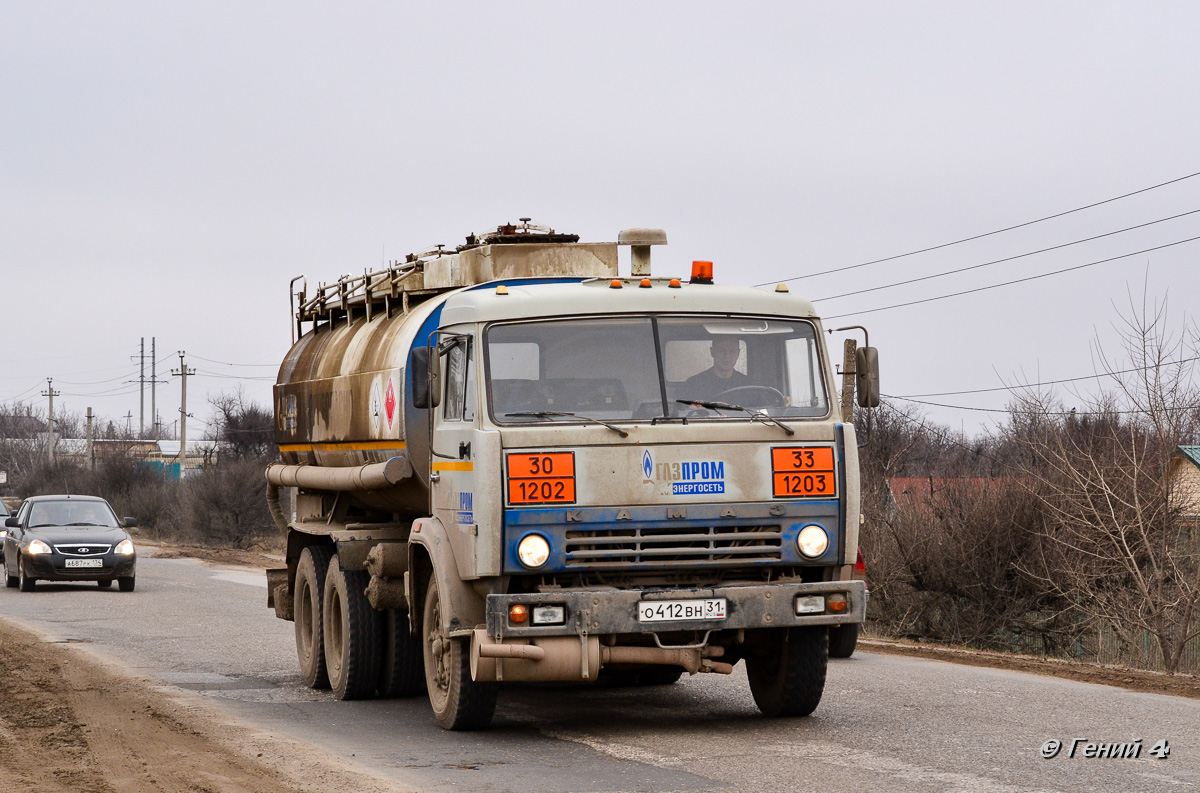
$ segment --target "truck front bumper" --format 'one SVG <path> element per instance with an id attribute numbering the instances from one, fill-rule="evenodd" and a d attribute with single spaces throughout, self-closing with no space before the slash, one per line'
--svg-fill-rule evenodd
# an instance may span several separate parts
<path id="1" fill-rule="evenodd" d="M 681 631 L 709 631 L 861 623 L 865 618 L 867 592 L 864 581 L 831 581 L 827 582 L 742 585 L 692 589 L 615 590 L 611 589 L 569 590 L 531 594 L 489 595 L 486 600 L 487 634 L 494 640 L 555 636 L 671 633 Z M 719 619 L 676 620 L 645 622 L 639 620 L 639 603 L 650 601 L 702 600 L 721 597 L 726 601 L 725 616 Z M 526 606 L 531 616 L 536 606 L 564 606 L 564 621 L 557 624 L 533 625 L 531 620 L 520 624 L 510 621 L 510 609 L 517 604 Z M 823 597 L 827 603 L 822 611 L 797 614 L 797 600 L 815 596 Z M 828 608 L 829 595 L 844 595 L 846 607 L 836 612 Z"/>

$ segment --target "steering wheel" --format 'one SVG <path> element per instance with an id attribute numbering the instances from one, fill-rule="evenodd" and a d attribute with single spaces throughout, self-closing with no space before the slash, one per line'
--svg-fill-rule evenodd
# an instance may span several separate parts
<path id="1" fill-rule="evenodd" d="M 731 402 L 737 404 L 747 401 L 756 407 L 784 407 L 787 403 L 785 395 L 774 387 L 762 385 L 745 385 L 728 389 L 715 395 L 714 400 Z M 750 398 L 726 398 L 740 393 L 745 394 Z M 756 395 L 761 398 L 756 400 L 752 395 Z"/>

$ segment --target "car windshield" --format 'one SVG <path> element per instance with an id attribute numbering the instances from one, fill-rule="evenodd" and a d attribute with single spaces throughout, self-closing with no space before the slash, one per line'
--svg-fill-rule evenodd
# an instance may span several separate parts
<path id="1" fill-rule="evenodd" d="M 96 501 L 75 501 L 62 500 L 37 502 L 32 505 L 28 524 L 31 529 L 40 526 L 97 526 L 115 528 L 119 526 L 115 514 L 106 502 Z"/>
<path id="2" fill-rule="evenodd" d="M 803 320 L 753 317 L 669 316 L 604 318 L 497 324 L 487 332 L 487 360 L 492 417 L 499 423 L 593 419 L 613 421 L 684 417 L 719 419 L 749 419 L 746 410 L 761 411 L 774 418 L 824 417 L 828 412 L 824 372 L 813 324 Z"/>

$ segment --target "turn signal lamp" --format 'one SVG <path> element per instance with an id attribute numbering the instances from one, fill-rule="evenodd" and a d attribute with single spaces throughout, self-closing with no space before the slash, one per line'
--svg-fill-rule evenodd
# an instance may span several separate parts
<path id="1" fill-rule="evenodd" d="M 710 261 L 693 261 L 692 274 L 691 273 L 690 283 L 695 284 L 713 284 L 713 263 Z"/>
<path id="2" fill-rule="evenodd" d="M 615 289 L 619 289 L 623 287 L 622 282 L 618 279 L 613 279 L 610 283 L 610 288 Z"/>
<path id="3" fill-rule="evenodd" d="M 832 594 L 827 597 L 827 607 L 829 611 L 837 613 L 845 611 L 847 607 L 846 596 L 842 594 Z"/>
<path id="4" fill-rule="evenodd" d="M 509 618 L 512 623 L 520 624 L 526 622 L 529 617 L 529 612 L 527 606 L 520 604 L 515 604 L 510 607 Z"/>

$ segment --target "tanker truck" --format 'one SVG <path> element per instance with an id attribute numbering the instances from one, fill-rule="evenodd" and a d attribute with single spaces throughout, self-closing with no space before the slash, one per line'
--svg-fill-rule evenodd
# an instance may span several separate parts
<path id="1" fill-rule="evenodd" d="M 416 696 L 426 691 L 438 724 L 452 730 L 484 728 L 493 719 L 499 687 L 511 682 L 623 680 L 632 684 L 670 684 L 686 673 L 731 674 L 744 661 L 752 699 L 765 716 L 804 716 L 816 709 L 825 684 L 829 629 L 863 622 L 868 592 L 853 575 L 860 523 L 858 449 L 853 425 L 838 407 L 831 362 L 813 305 L 781 284 L 772 290 L 717 284 L 711 262 L 694 262 L 689 276 L 652 276 L 650 250 L 667 242 L 661 229 L 622 230 L 616 242 L 589 243 L 523 219 L 449 249 L 439 246 L 373 271 L 309 288 L 293 279 L 294 339 L 274 386 L 275 433 L 282 461 L 266 469 L 268 507 L 286 539 L 286 567 L 268 570 L 268 607 L 294 624 L 300 673 L 309 687 L 330 687 L 338 699 Z M 873 348 L 857 349 L 859 405 L 878 404 L 878 370 Z M 631 276 L 617 274 L 620 245 L 630 246 Z M 294 508 L 285 508 L 282 488 L 295 488 Z"/>

